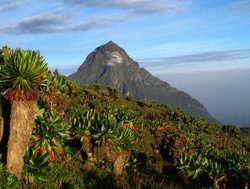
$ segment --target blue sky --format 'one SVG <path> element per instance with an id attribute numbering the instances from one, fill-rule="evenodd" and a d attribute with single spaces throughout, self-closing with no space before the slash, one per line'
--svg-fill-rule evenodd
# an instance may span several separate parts
<path id="1" fill-rule="evenodd" d="M 250 0 L 123 0 L 11 0 L 0 0 L 0 46 L 7 45 L 12 48 L 20 47 L 24 49 L 40 50 L 51 69 L 57 68 L 66 75 L 75 72 L 89 53 L 99 46 L 112 40 L 126 50 L 130 57 L 138 61 L 141 66 L 178 88 L 187 92 L 204 104 L 215 118 L 224 123 L 230 123 L 245 126 L 250 126 L 250 16 Z"/>
<path id="2" fill-rule="evenodd" d="M 0 0 L 0 44 L 9 46 L 13 48 L 20 47 L 26 49 L 40 50 L 51 68 L 59 67 L 66 75 L 76 70 L 90 52 L 98 46 L 112 40 L 125 49 L 132 58 L 136 60 L 144 67 L 154 74 L 174 73 L 200 71 L 242 69 L 250 68 L 250 0 L 156 0 L 128 0 L 124 1 L 114 0 L 20 0 Z"/>

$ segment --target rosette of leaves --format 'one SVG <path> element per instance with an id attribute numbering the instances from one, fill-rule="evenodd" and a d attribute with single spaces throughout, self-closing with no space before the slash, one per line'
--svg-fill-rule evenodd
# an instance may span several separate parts
<path id="1" fill-rule="evenodd" d="M 121 124 L 121 127 L 126 128 L 128 128 L 130 131 L 135 132 L 137 128 L 136 127 L 136 126 L 138 122 L 138 121 L 134 112 L 128 109 L 128 107 L 124 109 L 119 109 L 118 114 L 116 116 L 117 122 Z"/>
<path id="2" fill-rule="evenodd" d="M 186 180 L 190 179 L 195 180 L 199 179 L 199 178 L 201 175 L 206 173 L 209 162 L 207 158 L 201 154 L 193 153 L 194 154 L 190 154 L 184 153 L 186 154 L 182 154 L 180 158 L 179 163 L 177 166 L 178 174 Z"/>
<path id="3" fill-rule="evenodd" d="M 117 137 L 117 130 L 119 125 L 118 124 L 115 118 L 112 114 L 104 113 L 100 116 L 98 116 L 95 122 L 92 126 L 92 131 L 91 136 L 96 142 L 99 145 L 105 144 L 108 140 L 114 141 Z"/>
<path id="4" fill-rule="evenodd" d="M 66 84 L 66 80 L 63 76 L 59 75 L 59 73 L 57 69 L 54 69 L 56 70 L 52 73 L 54 74 L 49 76 L 46 88 L 46 92 L 49 93 L 55 94 L 59 94 L 63 92 L 66 92 L 67 85 Z"/>
<path id="5" fill-rule="evenodd" d="M 180 159 L 179 165 L 177 166 L 178 174 L 184 178 L 194 180 L 198 180 L 205 177 L 209 177 L 211 180 L 215 189 L 220 189 L 220 187 L 219 183 L 225 180 L 226 179 L 226 175 L 225 170 L 222 164 L 215 159 L 213 158 L 206 157 L 204 154 L 200 153 L 195 153 L 191 154 L 183 154 Z"/>
<path id="6" fill-rule="evenodd" d="M 136 139 L 135 133 L 130 129 L 128 128 L 124 128 L 120 127 L 120 128 L 116 130 L 116 138 L 114 138 L 115 145 L 114 143 L 113 149 L 116 151 L 123 151 L 130 150 L 134 148 L 134 146 Z"/>
<path id="7" fill-rule="evenodd" d="M 119 122 L 119 119 L 116 117 L 119 115 L 119 111 L 118 108 L 113 105 L 109 105 L 106 107 L 105 108 L 102 113 L 102 116 L 106 117 L 111 121 Z"/>
<path id="8" fill-rule="evenodd" d="M 118 122 L 133 122 L 135 123 L 137 121 L 136 116 L 134 112 L 130 110 L 129 109 L 127 106 L 126 108 L 120 109 L 117 111 L 116 118 Z"/>
<path id="9" fill-rule="evenodd" d="M 113 149 L 117 151 L 121 151 L 131 149 L 133 146 L 135 142 L 135 135 L 132 129 L 134 128 L 128 128 L 124 127 L 125 122 L 126 123 L 131 123 L 126 120 L 131 120 L 131 116 L 130 118 L 128 114 L 121 113 L 119 109 L 114 106 L 107 106 L 99 117 L 96 117 L 94 124 L 92 124 L 92 137 L 99 145 L 104 144 L 109 140 L 113 142 L 114 144 Z"/>
<path id="10" fill-rule="evenodd" d="M 65 97 L 66 93 L 65 92 L 67 87 L 66 84 L 65 79 L 61 76 L 59 74 L 57 70 L 57 68 L 51 76 L 50 74 L 50 77 L 48 79 L 47 85 L 44 91 L 43 101 L 46 102 L 47 106 L 53 111 L 57 110 L 58 111 L 63 115 L 67 109 L 68 106 L 67 101 L 68 103 L 66 96 Z"/>
<path id="11" fill-rule="evenodd" d="M 16 49 L 15 51 L 11 52 L 7 63 L 2 66 L 0 74 L 1 78 L 1 83 L 7 84 L 8 88 L 4 93 L 5 98 L 10 101 L 15 100 L 35 100 L 39 98 L 38 86 L 45 86 L 47 79 L 47 75 L 49 72 L 47 66 L 44 59 L 40 56 L 39 52 L 31 51 L 24 51 L 20 49 Z"/>
<path id="12" fill-rule="evenodd" d="M 219 162 L 212 160 L 214 159 L 209 159 L 207 169 L 206 167 L 207 171 L 206 172 L 207 174 L 211 179 L 213 181 L 213 185 L 215 189 L 220 189 L 219 183 L 226 179 L 226 175 L 224 169 L 224 168 Z"/>
<path id="13" fill-rule="evenodd" d="M 186 153 L 189 154 L 193 153 L 195 150 L 194 139 L 187 137 L 186 134 L 180 134 L 178 130 L 176 128 L 172 128 L 172 126 L 168 127 L 166 127 L 161 130 L 165 131 L 163 136 L 161 144 L 161 148 L 162 154 L 164 159 L 171 162 L 174 166 L 177 165 L 179 158 L 180 160 L 181 155 Z M 159 130 L 158 128 L 156 131 Z"/>
<path id="14" fill-rule="evenodd" d="M 71 116 L 69 121 L 72 129 L 75 134 L 75 136 L 79 139 L 80 139 L 84 136 L 90 136 L 91 134 L 92 126 L 100 119 L 98 113 L 91 109 L 84 112 L 76 111 L 78 112 L 73 113 L 73 115 Z"/>
<path id="15" fill-rule="evenodd" d="M 26 152 L 24 159 L 24 165 L 22 173 L 24 177 L 24 180 L 25 184 L 30 184 L 34 185 L 39 183 L 39 181 L 47 181 L 46 176 L 42 170 L 48 167 L 49 166 L 49 162 L 48 161 L 49 155 L 48 153 L 42 154 L 41 152 L 38 154 L 36 154 L 35 150 L 31 148 Z"/>
<path id="16" fill-rule="evenodd" d="M 97 112 L 96 112 L 91 109 L 83 113 L 79 111 L 74 112 L 69 121 L 73 132 L 75 137 L 80 140 L 82 146 L 86 152 L 89 157 L 90 158 L 91 158 L 92 150 L 91 137 L 92 125 L 95 124 L 96 120 L 98 120 L 98 116 Z"/>
<path id="17" fill-rule="evenodd" d="M 59 114 L 55 112 L 54 113 L 44 112 L 42 116 L 37 116 L 36 121 L 35 119 L 36 124 L 35 129 L 34 127 L 32 138 L 31 140 L 34 151 L 35 156 L 40 153 L 43 154 L 49 153 L 49 161 L 54 161 L 60 157 L 64 154 L 64 149 L 66 149 L 67 148 L 66 143 L 69 137 L 70 132 L 69 129 L 67 121 L 61 118 Z"/>

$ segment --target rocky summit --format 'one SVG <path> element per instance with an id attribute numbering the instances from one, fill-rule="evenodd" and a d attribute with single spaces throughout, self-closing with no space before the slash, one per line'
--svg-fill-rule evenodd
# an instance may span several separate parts
<path id="1" fill-rule="evenodd" d="M 131 59 L 125 51 L 113 42 L 111 41 L 97 48 L 91 53 L 87 57 L 83 63 L 74 74 L 70 75 L 69 78 L 80 85 L 91 85 L 99 83 L 99 84 L 111 86 L 117 89 L 123 97 L 131 96 L 138 100 L 155 100 L 159 104 L 168 104 L 172 107 L 180 107 L 184 111 L 192 115 L 194 115 L 212 122 L 216 122 L 216 120 L 211 116 L 203 105 L 188 94 L 173 87 L 167 83 L 155 77 L 143 68 L 140 68 L 138 63 Z"/>

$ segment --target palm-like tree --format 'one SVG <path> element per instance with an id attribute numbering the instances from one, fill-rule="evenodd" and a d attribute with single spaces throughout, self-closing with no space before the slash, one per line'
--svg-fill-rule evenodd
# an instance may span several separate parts
<path id="1" fill-rule="evenodd" d="M 49 71 L 42 56 L 38 52 L 18 49 L 10 52 L 7 63 L 1 66 L 0 71 L 0 82 L 5 85 L 6 89 L 4 93 L 4 97 L 11 102 L 11 108 L 10 131 L 9 139 L 8 143 L 7 160 L 7 170 L 12 173 L 14 173 L 20 180 L 23 163 L 23 157 L 28 147 L 34 123 L 35 107 L 35 101 L 39 98 L 39 94 L 38 87 L 45 84 L 47 79 L 46 79 Z"/>

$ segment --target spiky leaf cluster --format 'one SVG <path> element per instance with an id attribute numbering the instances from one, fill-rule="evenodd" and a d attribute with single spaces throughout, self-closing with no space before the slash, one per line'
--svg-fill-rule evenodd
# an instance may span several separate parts
<path id="1" fill-rule="evenodd" d="M 49 71 L 46 63 L 42 56 L 38 52 L 26 50 L 16 49 L 9 55 L 8 62 L 1 67 L 0 74 L 0 82 L 6 85 L 7 88 L 4 93 L 5 98 L 9 100 L 34 100 L 39 97 L 38 86 L 45 85 Z"/>

